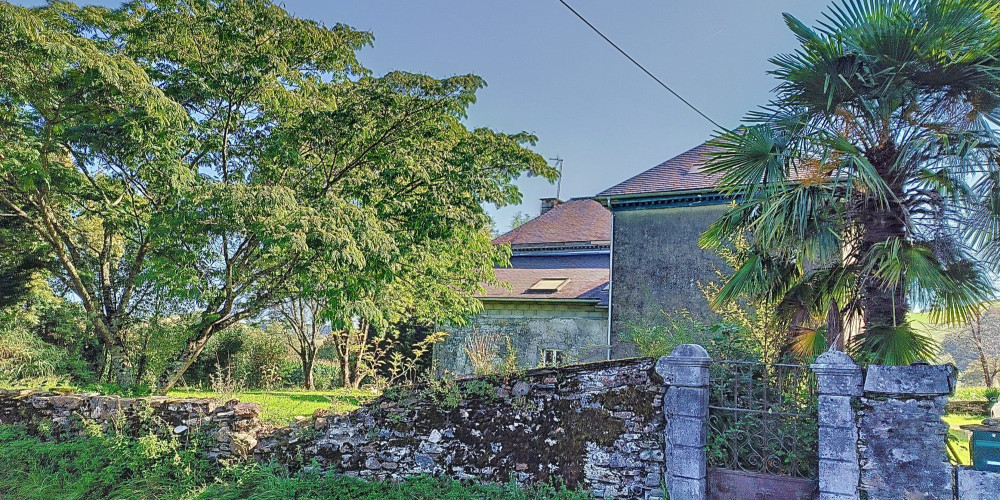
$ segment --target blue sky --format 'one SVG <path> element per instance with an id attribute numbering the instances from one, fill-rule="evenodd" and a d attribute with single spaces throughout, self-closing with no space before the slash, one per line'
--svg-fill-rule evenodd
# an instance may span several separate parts
<path id="1" fill-rule="evenodd" d="M 547 158 L 558 156 L 564 158 L 563 199 L 594 194 L 710 138 L 714 126 L 690 110 L 610 47 L 556 0 L 413 0 L 287 1 L 286 8 L 297 15 L 331 23 L 340 22 L 375 33 L 375 45 L 360 54 L 362 62 L 379 74 L 395 69 L 427 73 L 439 77 L 468 73 L 480 74 L 488 83 L 469 113 L 468 124 L 508 131 L 530 130 L 540 138 L 536 150 Z M 795 37 L 785 28 L 781 13 L 788 12 L 809 23 L 817 20 L 829 2 L 810 0 L 569 0 L 571 5 L 660 78 L 722 125 L 733 126 L 751 108 L 766 103 L 774 83 L 767 59 L 777 53 L 795 50 Z M 500 230 L 506 229 L 517 210 L 536 216 L 539 197 L 554 196 L 556 187 L 538 179 L 522 179 L 523 205 L 491 212 Z"/>
<path id="2" fill-rule="evenodd" d="M 563 199 L 592 195 L 710 138 L 714 127 L 685 106 L 621 56 L 555 0 L 293 0 L 283 4 L 291 13 L 332 24 L 339 22 L 374 33 L 375 45 L 360 52 L 360 60 L 379 75 L 391 70 L 421 72 L 440 77 L 469 73 L 481 75 L 489 84 L 470 111 L 467 124 L 512 132 L 526 130 L 540 137 L 536 150 L 547 158 L 558 156 L 564 159 Z M 811 24 L 822 14 L 830 0 L 569 0 L 570 4 L 670 86 L 723 126 L 735 126 L 747 110 L 766 103 L 773 85 L 768 57 L 795 49 L 795 39 L 783 24 L 782 13 L 786 11 Z M 556 187 L 538 179 L 522 179 L 519 183 L 525 198 L 521 206 L 489 210 L 504 231 L 517 210 L 536 216 L 540 197 L 555 196 Z M 120 2 L 93 2 L 113 6 Z"/>

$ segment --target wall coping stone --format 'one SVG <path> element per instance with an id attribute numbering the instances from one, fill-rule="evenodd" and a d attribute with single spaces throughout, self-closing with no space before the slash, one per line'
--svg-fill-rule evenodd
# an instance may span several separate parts
<path id="1" fill-rule="evenodd" d="M 824 395 L 851 396 L 859 396 L 863 393 L 862 389 L 863 377 L 862 369 L 845 353 L 840 351 L 829 351 L 819 356 L 816 361 L 810 367 L 817 377 L 817 385 L 819 394 Z"/>
<path id="2" fill-rule="evenodd" d="M 696 344 L 682 344 L 674 348 L 668 356 L 664 356 L 656 361 L 656 372 L 669 384 L 671 375 L 673 371 L 670 367 L 684 367 L 707 368 L 712 364 L 712 358 L 708 354 L 704 347 Z"/>
<path id="3" fill-rule="evenodd" d="M 897 366 L 869 365 L 864 384 L 864 392 L 869 393 L 892 395 L 935 396 L 951 395 L 954 391 L 956 384 L 956 369 L 954 365 L 938 365 L 917 364 L 908 366 Z"/>
<path id="4" fill-rule="evenodd" d="M 981 471 L 966 467 L 960 466 L 957 469 L 957 496 L 958 500 L 990 500 L 995 499 L 998 491 L 1000 491 L 1000 473 Z"/>

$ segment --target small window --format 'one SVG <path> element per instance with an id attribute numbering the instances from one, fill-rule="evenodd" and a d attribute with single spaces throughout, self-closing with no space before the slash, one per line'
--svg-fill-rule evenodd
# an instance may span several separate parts
<path id="1" fill-rule="evenodd" d="M 543 278 L 531 286 L 528 290 L 529 292 L 540 293 L 553 293 L 561 289 L 569 280 L 568 278 Z"/>
<path id="2" fill-rule="evenodd" d="M 542 352 L 541 361 L 540 365 L 549 367 L 560 366 L 564 364 L 564 351 L 557 349 L 543 349 Z"/>

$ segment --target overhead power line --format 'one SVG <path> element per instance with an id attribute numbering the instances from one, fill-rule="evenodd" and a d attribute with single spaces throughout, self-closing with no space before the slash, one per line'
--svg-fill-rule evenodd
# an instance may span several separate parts
<path id="1" fill-rule="evenodd" d="M 596 33 L 636 66 L 674 96 L 691 109 L 717 127 L 721 130 L 726 130 L 726 128 L 721 126 L 715 121 L 682 96 L 667 85 L 609 38 L 564 0 L 558 1 Z"/>

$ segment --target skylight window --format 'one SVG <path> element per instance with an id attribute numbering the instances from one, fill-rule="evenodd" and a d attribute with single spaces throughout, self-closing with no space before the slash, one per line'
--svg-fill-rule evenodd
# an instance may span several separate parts
<path id="1" fill-rule="evenodd" d="M 569 280 L 568 278 L 543 278 L 528 288 L 527 292 L 542 293 L 554 293 L 561 289 Z"/>

